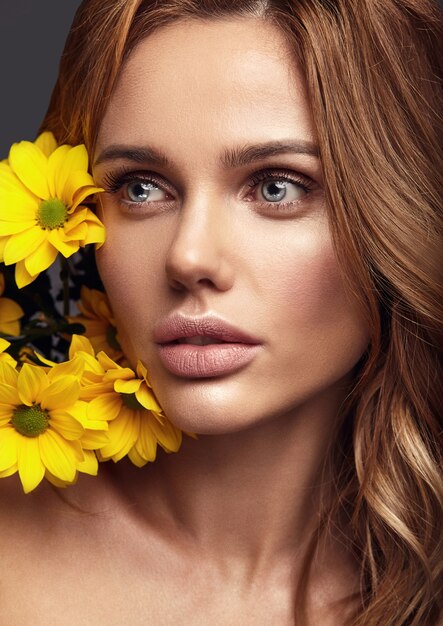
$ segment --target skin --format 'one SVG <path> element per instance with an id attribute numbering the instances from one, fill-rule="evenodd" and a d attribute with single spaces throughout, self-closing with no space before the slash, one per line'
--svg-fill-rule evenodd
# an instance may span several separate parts
<path id="1" fill-rule="evenodd" d="M 249 145 L 292 141 L 315 146 L 316 137 L 302 75 L 278 30 L 252 17 L 204 22 L 180 22 L 156 32 L 135 48 L 123 70 L 98 134 L 94 171 L 96 182 L 109 190 L 102 195 L 101 216 L 107 228 L 107 241 L 96 258 L 117 319 L 121 344 L 133 365 L 138 357 L 148 365 L 152 385 L 167 415 L 178 427 L 201 435 L 195 440 L 187 437 L 178 455 L 160 454 L 157 461 L 140 471 L 127 462 L 102 467 L 99 479 L 82 479 L 66 496 L 96 515 L 68 514 L 49 489 L 25 498 L 12 497 L 15 516 L 23 525 L 31 509 L 36 523 L 31 532 L 19 534 L 27 562 L 8 583 L 7 596 L 17 597 L 16 586 L 32 581 L 32 600 L 3 609 L 13 625 L 32 613 L 35 625 L 58 613 L 65 623 L 105 623 L 202 624 L 294 624 L 293 596 L 310 532 L 315 526 L 318 503 L 328 476 L 320 473 L 340 407 L 352 383 L 352 371 L 368 344 L 368 333 L 356 307 L 346 295 L 331 240 L 319 159 L 313 154 L 287 152 L 226 169 L 219 162 L 224 153 Z M 262 347 L 250 365 L 229 375 L 196 380 L 176 377 L 163 367 L 151 333 L 156 323 L 174 310 L 197 316 L 210 312 L 258 337 Z M 308 606 L 313 623 L 343 624 L 344 613 L 334 604 L 355 590 L 356 566 L 337 537 L 327 536 L 314 563 Z M 153 174 L 158 184 L 148 203 L 131 202 L 127 184 L 111 191 L 108 180 L 123 168 L 134 173 L 132 182 Z M 282 170 L 296 182 L 287 182 L 285 204 L 278 208 L 262 196 L 273 180 L 254 184 L 250 178 L 266 168 L 277 179 Z M 106 158 L 112 147 L 153 147 L 167 157 L 171 164 L 137 163 L 128 158 Z M 77 564 L 56 574 L 53 559 L 44 556 L 44 537 L 48 537 L 60 563 L 67 563 L 74 552 Z M 2 513 L 1 526 L 12 546 L 21 527 L 7 525 L 12 513 Z M 79 599 L 71 613 L 61 600 L 68 591 Z M 50 587 L 51 614 L 42 598 Z M 93 598 L 89 592 L 99 579 L 103 582 Z M 41 621 L 35 617 L 35 605 L 41 606 Z"/>
<path id="2" fill-rule="evenodd" d="M 212 434 L 233 433 L 287 414 L 327 393 L 346 376 L 366 348 L 367 338 L 362 321 L 345 296 L 334 253 L 324 203 L 319 159 L 305 154 L 286 154 L 227 170 L 218 164 L 223 151 L 251 144 L 294 140 L 315 143 L 315 133 L 300 71 L 290 61 L 280 35 L 258 23 L 225 22 L 222 34 L 220 23 L 182 25 L 161 31 L 140 45 L 128 63 L 112 99 L 98 137 L 96 161 L 103 159 L 111 146 L 144 148 L 151 145 L 174 163 L 174 167 L 160 167 L 123 158 L 100 162 L 93 170 L 98 183 L 108 188 L 107 176 L 123 167 L 141 175 L 153 171 L 169 191 L 154 190 L 152 202 L 128 203 L 127 188 L 103 196 L 101 216 L 107 228 L 107 244 L 98 255 L 99 268 L 117 318 L 121 343 L 132 364 L 139 357 L 147 363 L 156 394 L 170 419 L 184 430 Z M 264 348 L 252 363 L 236 375 L 200 380 L 179 379 L 162 367 L 152 336 L 153 327 L 164 317 L 175 310 L 194 316 L 212 312 L 259 338 Z M 247 186 L 256 171 L 270 169 L 291 172 L 294 177 L 310 178 L 312 189 L 307 195 L 293 183 L 288 183 L 288 196 L 300 199 L 294 206 L 263 206 L 262 191 Z M 205 49 L 205 63 L 199 58 Z"/>

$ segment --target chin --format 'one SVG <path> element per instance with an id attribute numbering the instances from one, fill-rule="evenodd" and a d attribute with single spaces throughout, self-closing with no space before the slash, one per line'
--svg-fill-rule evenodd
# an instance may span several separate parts
<path id="1" fill-rule="evenodd" d="M 245 410 L 248 406 L 243 399 L 242 403 L 231 396 L 225 391 L 218 400 L 214 396 L 216 392 L 203 389 L 203 385 L 195 384 L 193 390 L 188 389 L 191 393 L 184 393 L 177 392 L 171 395 L 171 388 L 165 390 L 160 387 L 153 385 L 158 400 L 163 409 L 165 414 L 175 426 L 186 432 L 204 435 L 215 435 L 230 434 L 248 429 L 265 420 L 266 416 L 259 414 L 255 411 Z"/>

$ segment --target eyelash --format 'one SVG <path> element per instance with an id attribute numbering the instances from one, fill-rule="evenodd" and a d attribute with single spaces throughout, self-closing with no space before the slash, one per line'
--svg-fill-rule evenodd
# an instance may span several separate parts
<path id="1" fill-rule="evenodd" d="M 126 168 L 113 172 L 107 172 L 103 179 L 103 186 L 108 193 L 115 194 L 126 184 L 136 181 L 141 181 L 152 184 L 166 192 L 172 194 L 165 186 L 163 181 L 159 179 L 153 174 L 145 172 L 138 173 Z M 313 180 L 304 176 L 291 174 L 285 170 L 266 169 L 255 173 L 247 184 L 251 189 L 265 181 L 285 181 L 290 182 L 298 186 L 308 195 L 315 188 L 315 184 Z M 275 212 L 287 210 L 290 207 L 300 202 L 300 199 L 287 202 L 272 202 L 264 200 L 258 200 L 259 205 L 267 208 L 271 207 Z M 140 205 L 144 202 L 137 202 L 128 200 L 128 204 L 133 205 Z M 172 202 L 164 200 L 163 204 L 167 206 Z"/>
<path id="2" fill-rule="evenodd" d="M 126 169 L 122 169 L 115 172 L 107 172 L 103 179 L 103 186 L 108 193 L 117 193 L 122 188 L 124 184 L 130 183 L 136 181 L 142 181 L 145 183 L 152 183 L 160 188 L 164 189 L 164 184 L 159 182 L 151 173 L 148 177 L 145 173 L 139 173 Z"/>
<path id="3" fill-rule="evenodd" d="M 304 176 L 291 174 L 284 170 L 278 170 L 266 169 L 258 172 L 252 176 L 248 185 L 249 187 L 253 188 L 265 181 L 285 181 L 293 183 L 302 189 L 307 196 L 314 188 L 314 181 Z M 258 201 L 260 205 L 268 207 L 269 206 L 278 211 L 286 209 L 299 203 L 300 199 L 299 200 L 276 202 L 264 201 Z"/>

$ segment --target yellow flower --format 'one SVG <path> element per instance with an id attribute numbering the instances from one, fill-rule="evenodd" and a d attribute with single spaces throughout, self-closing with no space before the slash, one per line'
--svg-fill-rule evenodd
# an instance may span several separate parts
<path id="1" fill-rule="evenodd" d="M 16 264 L 15 274 L 17 285 L 22 287 L 32 282 L 38 275 L 52 264 L 59 252 L 67 258 L 84 246 L 93 243 L 101 245 L 105 238 L 103 225 L 91 210 L 81 204 L 88 196 L 104 190 L 95 186 L 92 178 L 88 172 L 88 156 L 84 145 L 73 147 L 67 145 L 57 146 L 52 133 L 43 133 L 34 143 L 23 141 L 12 145 L 7 162 L 0 162 L 0 260 L 7 265 Z"/>
<path id="2" fill-rule="evenodd" d="M 19 350 L 18 355 L 18 359 L 20 364 L 26 363 L 35 365 L 36 363 L 36 358 L 35 350 L 34 350 L 29 346 L 22 346 Z"/>
<path id="3" fill-rule="evenodd" d="M 18 320 L 24 315 L 22 308 L 14 301 L 8 298 L 0 297 L 0 328 L 0 332 L 11 336 L 16 336 L 20 334 L 20 324 Z M 4 274 L 0 273 L 0 296 L 3 294 L 5 286 Z"/>
<path id="4" fill-rule="evenodd" d="M 9 363 L 12 367 L 16 367 L 16 362 L 11 355 L 4 351 L 11 345 L 10 342 L 9 342 L 2 338 L 0 338 L 0 363 Z"/>
<path id="5" fill-rule="evenodd" d="M 156 458 L 157 443 L 167 452 L 176 452 L 180 447 L 182 440 L 182 433 L 164 415 L 161 408 L 157 402 L 147 379 L 147 370 L 139 360 L 136 373 L 130 367 L 122 367 L 101 351 L 95 358 L 94 351 L 89 341 L 84 337 L 73 336 L 70 355 L 76 354 L 85 359 L 85 368 L 82 380 L 83 386 L 80 397 L 88 402 L 88 418 L 93 419 L 109 419 L 107 435 L 109 442 L 96 451 L 99 460 L 112 460 L 116 462 L 127 455 L 134 464 L 140 467 Z"/>
<path id="6" fill-rule="evenodd" d="M 0 477 L 10 476 L 18 471 L 25 494 L 35 489 L 44 477 L 57 486 L 63 486 L 76 482 L 78 471 L 96 475 L 98 470 L 97 459 L 93 451 L 84 449 L 82 442 L 86 429 L 97 428 L 105 429 L 108 425 L 103 421 L 98 423 L 87 418 L 87 404 L 79 399 L 80 391 L 79 379 L 83 370 L 83 362 L 80 358 L 48 368 L 24 364 L 19 372 L 9 363 L 0 361 Z"/>
<path id="7" fill-rule="evenodd" d="M 123 358 L 123 354 L 120 346 L 118 342 L 116 325 L 107 295 L 101 291 L 83 286 L 81 288 L 81 301 L 77 303 L 80 315 L 70 317 L 69 321 L 73 323 L 77 322 L 81 324 L 85 327 L 85 335 L 89 340 L 96 353 L 103 351 L 116 361 L 121 362 Z"/>

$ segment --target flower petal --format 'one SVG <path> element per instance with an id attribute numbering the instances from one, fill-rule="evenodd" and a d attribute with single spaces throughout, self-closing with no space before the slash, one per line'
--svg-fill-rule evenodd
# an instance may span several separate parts
<path id="1" fill-rule="evenodd" d="M 135 446 L 135 448 L 145 461 L 154 461 L 156 457 L 157 445 L 157 439 L 153 431 L 150 427 L 150 420 L 148 416 L 141 415 L 141 418 L 139 436 Z"/>
<path id="2" fill-rule="evenodd" d="M 148 388 L 144 383 L 136 392 L 136 397 L 139 403 L 144 407 L 149 410 L 158 412 L 161 411 L 161 407 L 157 402 L 152 392 Z"/>
<path id="3" fill-rule="evenodd" d="M 35 221 L 38 207 L 38 202 L 29 194 L 19 190 L 11 192 L 7 192 L 0 188 L 0 220 L 8 222 L 24 222 Z"/>
<path id="4" fill-rule="evenodd" d="M 60 363 L 54 365 L 48 373 L 48 379 L 51 383 L 58 379 L 63 378 L 67 375 L 71 375 L 77 377 L 75 378 L 80 378 L 85 366 L 84 360 L 80 356 L 76 356 L 68 361 Z"/>
<path id="5" fill-rule="evenodd" d="M 20 324 L 17 320 L 12 322 L 0 322 L 0 333 L 3 333 L 9 336 L 18 336 L 20 333 Z"/>
<path id="6" fill-rule="evenodd" d="M 57 198 L 62 200 L 62 196 L 58 194 L 57 179 L 64 159 L 72 148 L 68 145 L 63 145 L 56 148 L 49 156 L 47 165 L 48 169 L 47 175 L 48 181 L 49 193 L 51 198 Z"/>
<path id="7" fill-rule="evenodd" d="M 69 351 L 69 358 L 72 359 L 78 351 L 85 352 L 95 358 L 95 353 L 89 340 L 85 337 L 81 335 L 73 334 Z"/>
<path id="8" fill-rule="evenodd" d="M 12 145 L 9 154 L 9 162 L 12 169 L 25 186 L 31 190 L 35 195 L 42 199 L 49 199 L 49 188 L 47 182 L 47 159 L 39 147 L 32 143 L 27 141 L 23 141 Z"/>
<path id="9" fill-rule="evenodd" d="M 39 438 L 39 444 L 41 457 L 44 465 L 52 475 L 66 482 L 72 482 L 75 478 L 76 474 L 77 456 L 74 449 L 75 444 L 72 442 L 65 441 L 56 433 L 49 429 Z"/>
<path id="10" fill-rule="evenodd" d="M 36 250 L 47 237 L 46 231 L 45 231 L 38 227 L 34 226 L 23 232 L 11 236 L 4 249 L 4 261 L 6 265 L 12 264 L 22 260 Z"/>
<path id="11" fill-rule="evenodd" d="M 138 467 L 143 467 L 148 461 L 139 454 L 135 445 L 128 453 L 128 456 L 132 463 Z"/>
<path id="12" fill-rule="evenodd" d="M 127 379 L 126 380 L 134 378 L 135 374 L 132 369 L 128 368 L 122 368 L 105 353 L 102 351 L 97 354 L 97 359 L 100 364 L 109 376 L 108 380 L 113 380 L 117 378 Z"/>
<path id="13" fill-rule="evenodd" d="M 0 472 L 0 478 L 4 478 L 12 475 L 17 472 L 17 463 L 6 470 Z"/>
<path id="14" fill-rule="evenodd" d="M 40 199 L 27 188 L 17 176 L 9 165 L 2 162 L 0 165 L 0 188 L 2 192 L 13 193 L 17 193 L 24 194 L 34 199 L 37 203 Z"/>
<path id="15" fill-rule="evenodd" d="M 80 472 L 95 476 L 98 474 L 98 462 L 97 458 L 95 454 L 92 450 L 84 450 L 83 452 L 85 458 L 83 462 L 77 464 L 77 470 Z"/>
<path id="16" fill-rule="evenodd" d="M 117 417 L 121 408 L 121 399 L 114 393 L 109 393 L 95 397 L 88 405 L 88 418 L 93 420 L 97 419 L 104 420 L 112 420 Z"/>
<path id="17" fill-rule="evenodd" d="M 18 436 L 15 430 L 11 427 L 4 427 L 0 429 L 0 471 L 6 470 L 17 463 L 17 450 Z"/>
<path id="18" fill-rule="evenodd" d="M 103 458 L 112 458 L 115 462 L 124 457 L 134 445 L 138 435 L 140 417 L 138 412 L 122 407 L 119 417 L 109 423 L 108 436 L 110 440 L 109 444 L 100 449 L 100 453 Z"/>
<path id="19" fill-rule="evenodd" d="M 34 275 L 29 274 L 29 273 L 26 269 L 24 261 L 19 261 L 15 267 L 15 277 L 16 283 L 19 288 L 23 288 L 37 278 L 38 274 Z"/>
<path id="20" fill-rule="evenodd" d="M 35 220 L 29 220 L 27 221 L 16 222 L 8 221 L 0 221 L 0 236 L 4 237 L 14 235 L 21 232 L 26 231 L 36 226 Z"/>
<path id="21" fill-rule="evenodd" d="M 2 426 L 3 426 L 8 423 L 9 423 L 13 415 L 14 409 L 14 407 L 10 404 L 6 404 L 0 403 L 0 421 Z"/>
<path id="22" fill-rule="evenodd" d="M 16 387 L 11 386 L 7 384 L 0 383 L 0 397 L 2 401 L 2 404 L 8 404 L 13 406 L 17 406 L 21 404 L 21 403 Z"/>
<path id="23" fill-rule="evenodd" d="M 3 262 L 4 258 L 4 249 L 9 238 L 8 236 L 0 236 L 0 262 Z"/>
<path id="24" fill-rule="evenodd" d="M 80 224 L 86 219 L 87 215 L 87 208 L 80 208 L 67 217 L 68 219 L 64 226 L 64 230 L 66 234 L 69 234 L 71 230 L 72 230 Z"/>
<path id="25" fill-rule="evenodd" d="M 88 227 L 87 223 L 83 222 L 75 227 L 67 231 L 65 226 L 65 233 L 66 241 L 77 242 L 79 246 L 83 244 L 84 240 L 88 237 Z"/>
<path id="26" fill-rule="evenodd" d="M 105 431 L 95 431 L 87 429 L 81 440 L 81 444 L 84 450 L 97 450 L 101 448 L 109 442 L 109 438 Z"/>
<path id="27" fill-rule="evenodd" d="M 80 171 L 88 172 L 88 155 L 85 147 L 83 144 L 71 148 L 66 154 L 62 151 L 58 152 L 56 151 L 52 156 L 57 163 L 56 189 L 57 193 L 57 197 L 64 201 L 67 206 L 72 206 L 72 193 L 66 193 L 66 187 L 71 187 L 70 180 L 75 172 Z M 92 177 L 88 177 L 89 184 L 92 184 Z"/>
<path id="28" fill-rule="evenodd" d="M 88 231 L 87 235 L 83 241 L 81 246 L 85 246 L 93 243 L 97 244 L 97 250 L 105 242 L 106 238 L 106 233 L 105 229 L 103 225 L 90 224 L 88 219 Z"/>
<path id="29" fill-rule="evenodd" d="M 62 229 L 55 229 L 49 232 L 48 238 L 50 242 L 65 258 L 69 258 L 73 254 L 78 251 L 79 247 L 78 242 L 66 242 L 62 237 Z"/>
<path id="30" fill-rule="evenodd" d="M 94 185 L 92 178 L 88 173 L 87 177 L 84 172 L 76 172 L 69 181 L 69 185 L 66 186 L 66 192 L 72 196 L 72 207 L 76 208 L 89 197 L 104 191 L 104 189 Z"/>
<path id="31" fill-rule="evenodd" d="M 47 409 L 51 411 L 52 410 L 67 408 L 78 400 L 80 389 L 80 384 L 77 378 L 71 375 L 67 375 L 62 379 L 58 379 L 51 383 L 42 393 L 42 398 L 40 403 L 43 410 Z"/>
<path id="32" fill-rule="evenodd" d="M 36 250 L 24 259 L 25 267 L 29 274 L 33 276 L 36 275 L 50 267 L 54 262 L 57 257 L 58 252 L 46 238 Z"/>
<path id="33" fill-rule="evenodd" d="M 23 486 L 24 492 L 28 493 L 37 487 L 42 480 L 44 476 L 45 469 L 40 456 L 39 441 L 40 437 L 31 438 L 22 436 L 18 436 L 17 453 L 17 463 L 19 475 Z"/>
<path id="34" fill-rule="evenodd" d="M 75 483 L 77 479 L 77 474 L 76 477 L 73 481 L 69 482 L 63 481 L 56 477 L 52 474 L 46 469 L 45 472 L 45 476 L 46 480 L 56 487 L 59 488 L 65 488 L 69 485 L 71 485 Z"/>
<path id="35" fill-rule="evenodd" d="M 54 417 L 55 419 L 65 421 L 75 421 L 79 423 L 83 428 L 87 428 L 89 426 L 88 421 L 86 415 L 87 403 L 79 401 L 68 407 L 69 410 L 61 408 L 59 409 L 53 409 L 50 411 L 51 419 Z M 103 422 L 100 422 L 100 427 L 103 428 Z M 82 409 L 83 405 L 85 407 L 83 411 Z"/>
<path id="36" fill-rule="evenodd" d="M 8 298 L 0 298 L 0 319 L 2 323 L 4 322 L 15 321 L 24 315 L 22 308 L 14 301 Z"/>
<path id="37" fill-rule="evenodd" d="M 82 425 L 77 421 L 68 415 L 59 416 L 54 413 L 56 412 L 50 412 L 50 424 L 53 429 L 61 435 L 64 439 L 69 440 L 77 440 L 81 438 L 84 433 L 84 429 Z"/>
<path id="38" fill-rule="evenodd" d="M 38 136 L 34 143 L 43 153 L 48 158 L 52 152 L 57 148 L 57 143 L 54 136 L 52 132 L 48 131 L 45 131 Z"/>
<path id="39" fill-rule="evenodd" d="M 18 394 L 23 404 L 30 406 L 35 403 L 40 403 L 42 391 L 48 386 L 48 383 L 45 371 L 42 367 L 25 363 L 20 370 L 18 377 Z"/>
<path id="40" fill-rule="evenodd" d="M 168 452 L 176 452 L 180 448 L 182 441 L 182 431 L 173 426 L 169 420 L 165 420 L 165 424 L 161 425 L 154 419 L 150 419 L 150 425 L 161 446 Z"/>
<path id="41" fill-rule="evenodd" d="M 119 379 L 114 382 L 114 389 L 116 392 L 129 394 L 134 393 L 138 391 L 142 382 L 140 379 L 134 379 L 129 380 L 121 380 Z"/>
<path id="42" fill-rule="evenodd" d="M 14 366 L 3 361 L 0 365 L 0 382 L 11 386 L 15 388 L 17 387 L 18 373 Z M 0 398 L 1 402 L 6 402 L 2 396 L 0 393 Z M 5 342 L 9 344 L 10 346 L 9 342 Z"/>

